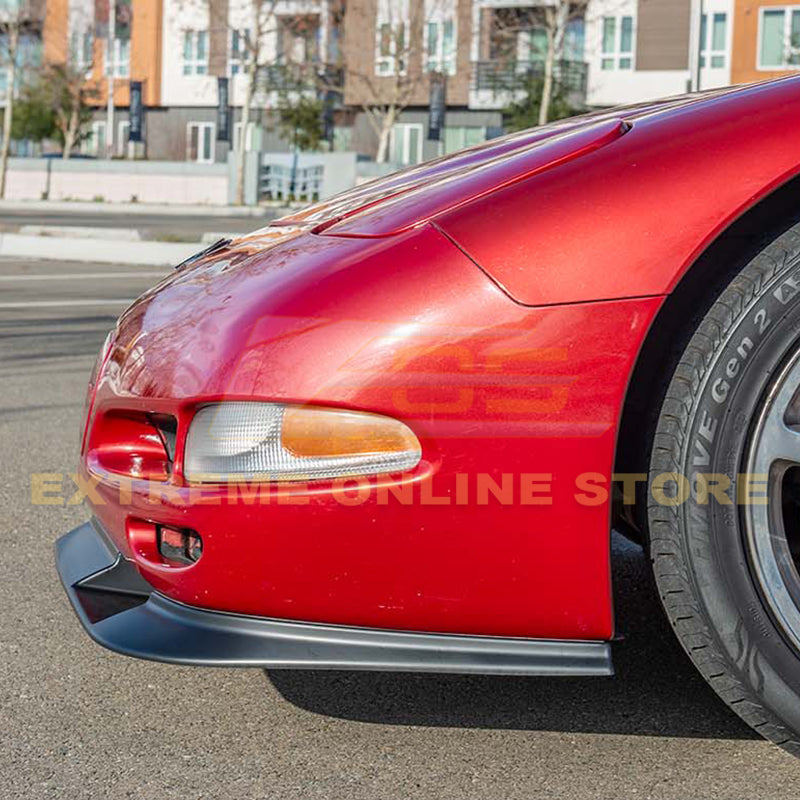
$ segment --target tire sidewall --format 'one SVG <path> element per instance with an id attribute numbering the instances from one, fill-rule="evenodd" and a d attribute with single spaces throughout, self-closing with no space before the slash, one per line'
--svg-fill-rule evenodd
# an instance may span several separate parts
<path id="1" fill-rule="evenodd" d="M 692 495 L 679 509 L 690 581 L 722 649 L 742 681 L 758 692 L 762 701 L 796 731 L 800 730 L 800 656 L 788 643 L 773 619 L 751 570 L 744 527 L 744 494 L 738 496 L 737 476 L 745 471 L 745 455 L 753 422 L 770 381 L 780 367 L 800 346 L 800 259 L 794 258 L 756 292 L 724 335 L 718 336 L 711 360 L 702 377 L 681 452 L 681 469 L 689 479 Z M 731 505 L 725 505 L 710 497 L 705 505 L 698 502 L 696 490 L 698 473 L 726 474 L 731 481 Z"/>

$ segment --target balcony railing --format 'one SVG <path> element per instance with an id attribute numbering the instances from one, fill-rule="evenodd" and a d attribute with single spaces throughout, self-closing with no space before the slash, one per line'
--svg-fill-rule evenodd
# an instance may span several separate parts
<path id="1" fill-rule="evenodd" d="M 263 91 L 302 91 L 314 88 L 317 83 L 317 69 L 315 64 L 289 63 L 285 64 L 271 64 L 262 66 L 259 70 L 257 82 L 257 87 Z"/>
<path id="2" fill-rule="evenodd" d="M 257 81 L 257 89 L 263 92 L 277 91 L 282 92 L 300 92 L 312 90 L 322 91 L 341 86 L 343 81 L 342 71 L 314 62 L 310 63 L 280 63 L 265 65 L 259 69 Z"/>
<path id="3" fill-rule="evenodd" d="M 494 60 L 474 62 L 471 77 L 471 88 L 480 92 L 511 93 L 524 91 L 533 80 L 544 79 L 544 64 L 540 61 L 526 62 Z M 554 83 L 568 94 L 585 96 L 587 77 L 587 63 L 578 61 L 559 61 L 554 64 Z"/>

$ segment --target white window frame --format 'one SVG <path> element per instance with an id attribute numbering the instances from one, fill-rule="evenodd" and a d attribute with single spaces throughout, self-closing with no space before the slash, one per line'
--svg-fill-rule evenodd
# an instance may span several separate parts
<path id="1" fill-rule="evenodd" d="M 78 71 L 86 73 L 90 73 L 94 58 L 93 54 L 94 50 L 94 35 L 91 28 L 86 28 L 82 29 L 74 29 L 71 34 L 70 45 L 70 56 L 73 67 Z"/>
<path id="2" fill-rule="evenodd" d="M 298 30 L 291 22 L 293 15 L 280 15 L 276 33 L 279 38 L 277 43 L 276 60 L 278 64 L 309 64 L 314 62 L 320 53 L 321 26 L 317 26 L 312 37 L 298 35 Z M 288 41 L 291 50 L 287 51 L 283 48 Z M 294 48 L 299 48 L 302 52 L 294 52 Z"/>
<path id="3" fill-rule="evenodd" d="M 255 122 L 251 121 L 248 122 L 245 140 L 245 149 L 247 153 L 253 150 L 253 138 L 255 134 Z M 234 150 L 238 150 L 242 126 L 242 122 L 240 121 L 233 124 L 233 140 L 232 144 Z"/>
<path id="4" fill-rule="evenodd" d="M 213 122 L 199 121 L 192 121 L 187 123 L 186 130 L 186 161 L 193 163 L 197 163 L 206 164 L 214 162 L 214 154 L 216 138 L 215 124 Z M 209 153 L 208 157 L 201 157 L 200 144 L 203 138 L 201 132 L 209 129 L 211 130 Z M 195 159 L 190 159 L 192 128 L 198 128 L 198 153 Z"/>
<path id="5" fill-rule="evenodd" d="M 450 0 L 428 0 L 426 6 L 433 5 L 428 10 L 424 24 L 424 72 L 440 72 L 450 76 L 455 75 L 457 70 L 458 38 L 458 30 L 455 9 L 455 3 Z M 444 31 L 447 24 L 451 25 L 452 33 L 451 50 L 445 53 L 445 38 Z M 432 52 L 431 39 L 431 28 L 434 24 L 437 29 L 435 47 L 435 52 Z"/>
<path id="6" fill-rule="evenodd" d="M 238 74 L 243 74 L 247 59 L 247 46 L 246 42 L 250 32 L 248 28 L 242 28 L 240 29 L 232 29 L 229 34 L 228 45 L 228 74 L 231 78 Z M 244 49 L 240 48 L 238 57 L 235 57 L 233 47 L 235 34 L 240 40 L 244 39 Z"/>
<path id="7" fill-rule="evenodd" d="M 486 135 L 487 131 L 485 126 L 459 125 L 454 126 L 445 126 L 442 139 L 445 154 L 459 152 L 480 145 L 486 141 Z M 448 138 L 453 137 L 456 131 L 460 140 L 455 147 L 448 148 Z M 476 135 L 476 141 L 472 142 L 467 141 L 469 137 L 468 131 L 473 131 Z"/>
<path id="8" fill-rule="evenodd" d="M 182 74 L 185 76 L 208 75 L 209 45 L 209 34 L 208 30 L 202 29 L 196 30 L 184 30 L 181 44 L 182 64 Z M 205 41 L 205 56 L 202 58 L 198 56 L 200 36 L 203 36 Z M 190 43 L 190 55 L 187 59 L 186 50 L 186 46 L 187 38 Z"/>
<path id="9" fill-rule="evenodd" d="M 782 65 L 762 65 L 763 25 L 765 12 L 774 11 L 784 11 L 784 60 L 791 54 L 791 34 L 792 12 L 800 12 L 800 5 L 776 5 L 774 6 L 763 6 L 758 9 L 757 52 L 756 65 L 757 71 L 767 72 L 790 71 L 800 71 L 800 61 L 796 64 L 786 63 Z M 800 47 L 796 56 L 800 57 Z"/>
<path id="10" fill-rule="evenodd" d="M 728 64 L 729 15 L 726 11 L 712 10 L 702 13 L 705 21 L 701 30 L 705 35 L 700 43 L 700 67 L 704 70 L 717 70 L 726 69 Z M 721 16 L 725 18 L 725 35 L 722 49 L 713 49 L 713 32 L 714 18 Z M 722 57 L 722 66 L 712 66 L 713 59 Z"/>
<path id="11" fill-rule="evenodd" d="M 424 131 L 423 123 L 396 123 L 392 128 L 390 136 L 390 152 L 393 156 L 396 151 L 396 138 L 399 134 L 403 136 L 402 147 L 402 159 L 401 163 L 404 165 L 412 165 L 422 163 Z M 411 138 L 409 134 L 410 129 L 417 129 L 418 133 L 417 142 L 417 156 L 416 160 L 411 160 L 410 156 L 411 142 Z"/>
<path id="12" fill-rule="evenodd" d="M 105 151 L 107 147 L 107 122 L 104 120 L 93 120 L 91 126 L 91 134 L 87 142 L 86 152 L 91 155 L 102 157 L 106 155 Z M 99 144 L 100 139 L 99 133 L 101 129 L 103 133 L 102 149 Z"/>
<path id="13" fill-rule="evenodd" d="M 600 65 L 601 71 L 616 71 L 629 72 L 635 70 L 636 28 L 636 21 L 634 13 L 626 14 L 605 14 L 600 19 Z M 605 51 L 605 23 L 607 19 L 615 20 L 614 43 L 613 50 Z M 623 52 L 621 48 L 623 32 L 623 22 L 626 18 L 631 20 L 631 50 Z M 620 66 L 625 60 L 629 62 L 628 66 Z M 611 66 L 606 66 L 607 62 L 611 62 Z"/>
<path id="14" fill-rule="evenodd" d="M 117 127 L 117 134 L 114 142 L 115 152 L 118 157 L 129 157 L 129 143 L 128 138 L 130 127 L 130 120 L 119 120 Z"/>
<path id="15" fill-rule="evenodd" d="M 128 78 L 130 75 L 130 38 L 114 38 L 113 69 L 113 76 L 116 78 Z"/>
<path id="16" fill-rule="evenodd" d="M 405 76 L 408 68 L 407 60 L 410 30 L 410 22 L 408 0 L 378 0 L 377 5 L 375 36 L 375 54 L 374 65 L 375 75 L 379 77 Z M 389 53 L 382 53 L 383 29 L 388 26 L 390 35 Z M 403 52 L 398 53 L 397 45 L 402 30 Z M 398 69 L 398 61 L 401 62 Z"/>

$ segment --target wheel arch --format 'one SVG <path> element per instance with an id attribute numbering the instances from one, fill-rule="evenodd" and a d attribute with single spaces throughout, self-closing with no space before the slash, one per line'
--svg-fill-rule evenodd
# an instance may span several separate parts
<path id="1" fill-rule="evenodd" d="M 702 318 L 733 277 L 772 239 L 800 219 L 800 172 L 756 201 L 713 239 L 682 274 L 659 310 L 642 344 L 631 374 L 620 417 L 614 463 L 614 474 L 632 473 L 640 475 L 648 473 L 651 446 L 660 409 L 672 374 L 688 341 Z M 634 541 L 646 542 L 647 536 L 646 507 L 646 484 L 639 482 L 634 506 L 624 506 L 620 491 L 615 490 L 612 505 L 612 525 Z"/>

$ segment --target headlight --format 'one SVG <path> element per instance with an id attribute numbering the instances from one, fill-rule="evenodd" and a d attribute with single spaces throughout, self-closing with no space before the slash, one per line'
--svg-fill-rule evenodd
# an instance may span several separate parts
<path id="1" fill-rule="evenodd" d="M 259 479 L 275 481 L 312 480 L 403 471 L 418 465 L 421 455 L 420 444 L 413 432 L 401 422 L 381 415 L 316 407 L 254 402 L 225 402 L 199 408 L 191 424 L 186 443 L 184 470 L 186 478 L 193 482 L 223 482 L 235 479 Z"/>

